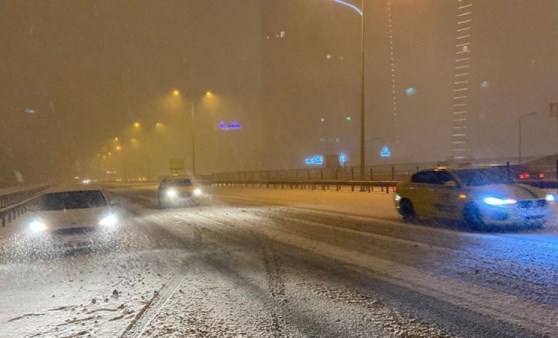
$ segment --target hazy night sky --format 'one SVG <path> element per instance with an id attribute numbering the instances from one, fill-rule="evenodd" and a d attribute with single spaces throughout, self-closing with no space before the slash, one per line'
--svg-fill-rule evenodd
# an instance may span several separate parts
<path id="1" fill-rule="evenodd" d="M 220 105 L 207 110 L 199 109 L 198 139 L 200 172 L 257 169 L 272 167 L 302 167 L 301 158 L 312 153 L 358 152 L 359 20 L 353 11 L 329 0 L 257 0 L 93 1 L 57 0 L 53 1 L 0 1 L 0 71 L 1 113 L 0 138 L 0 182 L 13 180 L 13 170 L 22 171 L 28 178 L 70 177 L 86 170 L 95 154 L 112 145 L 109 140 L 117 135 L 129 141 L 135 135 L 129 128 L 134 120 L 150 125 L 161 120 L 168 128 L 164 137 L 146 129 L 141 141 L 152 145 L 129 155 L 129 172 L 144 172 L 148 155 L 154 174 L 164 173 L 170 157 L 191 158 L 191 127 L 186 106 L 179 111 L 165 103 L 171 90 L 177 87 L 185 96 L 198 98 L 208 89 L 218 94 Z M 524 121 L 525 155 L 553 154 L 557 147 L 556 120 L 548 117 L 548 103 L 558 101 L 558 2 L 553 0 L 474 0 L 470 96 L 470 138 L 473 157 L 512 157 L 517 155 L 517 118 L 522 114 L 538 110 L 539 114 Z M 442 160 L 450 156 L 450 123 L 456 29 L 456 0 L 392 0 L 392 23 L 399 122 L 397 129 L 393 123 L 387 11 L 387 1 L 369 1 L 367 16 L 367 126 L 370 163 L 378 163 L 377 150 L 383 144 L 393 144 L 396 132 L 401 140 L 395 155 L 396 161 Z M 244 125 L 241 132 L 220 132 L 216 123 L 236 119 Z M 404 93 L 410 86 L 417 90 L 411 97 Z M 348 114 L 354 118 L 350 123 L 343 120 Z M 286 33 L 282 40 L 275 37 L 282 31 Z M 321 116 L 329 123 L 320 125 Z M 24 112 L 30 107 L 35 113 Z"/>
<path id="2" fill-rule="evenodd" d="M 234 1 L 80 1 L 5 1 L 0 3 L 0 19 L 2 64 L 0 70 L 2 99 L 0 103 L 3 136 L 2 151 L 12 155 L 3 164 L 5 172 L 19 168 L 34 175 L 42 171 L 47 176 L 67 170 L 66 175 L 74 175 L 75 167 L 72 157 L 79 153 L 83 164 L 110 138 L 121 133 L 134 120 L 160 121 L 170 114 L 160 107 L 161 100 L 174 88 L 179 88 L 187 97 L 198 97 L 209 89 L 227 98 L 240 101 L 246 114 L 258 113 L 260 82 L 259 2 L 250 0 Z M 189 155 L 190 144 L 175 145 L 183 151 L 182 158 Z M 27 107 L 37 110 L 34 116 L 23 113 Z"/>
<path id="3" fill-rule="evenodd" d="M 454 64 L 456 57 L 457 0 L 434 0 L 410 1 L 391 1 L 393 41 L 395 61 L 396 97 L 399 125 L 394 124 L 391 81 L 392 69 L 389 54 L 388 1 L 368 1 L 366 16 L 367 72 L 366 81 L 366 103 L 368 163 L 419 162 L 444 160 L 451 156 L 451 129 Z M 517 156 L 518 132 L 518 116 L 538 110 L 537 115 L 524 120 L 524 155 L 543 155 L 555 152 L 557 148 L 556 120 L 549 117 L 548 103 L 558 101 L 558 2 L 551 0 L 524 1 L 520 0 L 492 0 L 488 1 L 472 1 L 472 36 L 469 87 L 469 138 L 471 155 L 475 158 L 508 158 Z M 268 14 L 262 23 L 271 37 L 266 55 L 266 72 L 274 74 L 266 78 L 266 86 L 274 88 L 263 103 L 275 112 L 275 119 L 282 111 L 303 122 L 292 126 L 298 138 L 271 137 L 291 146 L 285 148 L 282 158 L 294 149 L 298 162 L 304 155 L 341 152 L 358 154 L 358 126 L 355 121 L 344 122 L 345 115 L 359 116 L 360 20 L 354 11 L 331 1 L 309 0 L 267 1 Z M 392 160 L 379 159 L 379 149 L 388 144 L 394 151 Z M 277 39 L 272 36 L 282 30 L 286 31 L 286 40 Z M 412 87 L 417 92 L 409 97 L 405 90 Z M 399 146 L 393 144 L 397 133 L 400 140 Z M 298 147 L 302 136 L 309 140 Z M 338 137 L 343 141 L 339 144 L 335 141 Z"/>

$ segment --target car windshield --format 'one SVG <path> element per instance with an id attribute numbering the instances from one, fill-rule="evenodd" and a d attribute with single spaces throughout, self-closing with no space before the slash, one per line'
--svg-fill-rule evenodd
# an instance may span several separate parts
<path id="1" fill-rule="evenodd" d="M 500 170 L 488 169 L 469 169 L 467 170 L 460 170 L 456 171 L 457 175 L 465 185 L 470 186 L 479 186 L 495 184 L 510 184 L 515 181 Z"/>
<path id="2" fill-rule="evenodd" d="M 181 179 L 179 180 L 168 180 L 165 185 L 169 187 L 182 187 L 191 186 L 193 185 L 191 180 L 189 179 Z"/>
<path id="3" fill-rule="evenodd" d="M 38 210 L 45 211 L 50 211 L 70 209 L 82 209 L 103 207 L 108 205 L 107 201 L 101 191 L 96 191 L 93 190 L 89 191 L 83 191 L 61 192 L 46 194 L 41 200 L 38 207 Z"/>

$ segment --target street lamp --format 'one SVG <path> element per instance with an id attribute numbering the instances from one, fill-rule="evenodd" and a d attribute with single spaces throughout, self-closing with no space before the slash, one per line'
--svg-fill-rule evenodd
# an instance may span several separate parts
<path id="1" fill-rule="evenodd" d="M 361 82 L 360 115 L 360 179 L 363 180 L 365 179 L 365 165 L 366 161 L 365 150 L 365 0 L 361 0 L 361 4 L 360 8 L 354 5 L 349 3 L 342 0 L 333 0 L 335 2 L 348 7 L 352 9 L 360 15 L 361 19 Z"/>
<path id="2" fill-rule="evenodd" d="M 195 124 L 196 120 L 195 119 L 195 107 L 194 100 L 190 99 L 190 116 L 192 124 L 192 143 L 191 141 L 192 147 L 192 176 L 195 177 L 196 173 L 196 161 L 195 148 L 196 150 L 195 143 L 195 129 L 196 131 Z M 176 89 L 172 91 L 172 95 L 178 97 L 182 96 L 179 90 Z M 206 91 L 204 95 L 204 96 L 208 97 L 212 97 L 214 94 L 210 91 Z"/>
<path id="3" fill-rule="evenodd" d="M 537 112 L 535 111 L 530 113 L 522 115 L 519 118 L 519 139 L 518 154 L 519 159 L 518 161 L 520 165 L 522 162 L 522 120 L 527 117 L 535 115 Z"/>

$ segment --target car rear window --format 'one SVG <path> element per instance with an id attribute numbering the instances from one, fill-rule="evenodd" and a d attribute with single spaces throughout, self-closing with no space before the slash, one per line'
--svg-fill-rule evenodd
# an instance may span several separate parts
<path id="1" fill-rule="evenodd" d="M 70 209 L 81 209 L 101 207 L 107 206 L 108 203 L 101 191 L 96 191 L 77 191 L 67 192 L 49 193 L 44 196 L 39 204 L 38 210 L 48 211 Z"/>

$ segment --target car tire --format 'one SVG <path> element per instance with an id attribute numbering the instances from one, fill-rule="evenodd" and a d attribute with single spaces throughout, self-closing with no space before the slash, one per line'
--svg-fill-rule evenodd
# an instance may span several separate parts
<path id="1" fill-rule="evenodd" d="M 486 226 L 479 209 L 475 204 L 469 204 L 465 206 L 463 213 L 463 218 L 467 226 L 472 229 L 478 231 L 482 231 L 486 230 Z"/>
<path id="2" fill-rule="evenodd" d="M 407 199 L 402 199 L 399 204 L 399 210 L 400 214 L 405 222 L 411 222 L 415 220 L 416 218 L 416 213 L 414 209 L 413 205 L 411 201 Z"/>

